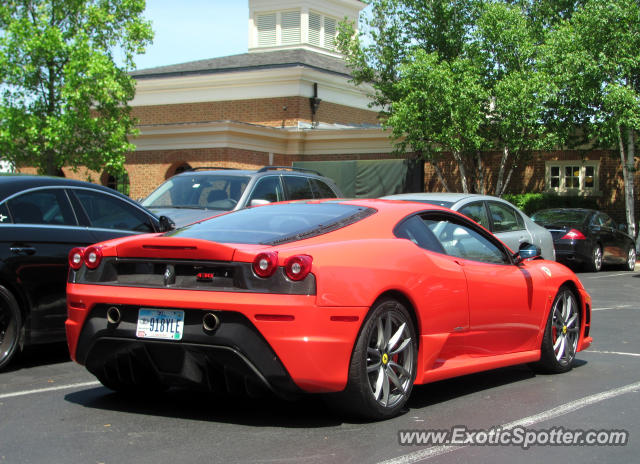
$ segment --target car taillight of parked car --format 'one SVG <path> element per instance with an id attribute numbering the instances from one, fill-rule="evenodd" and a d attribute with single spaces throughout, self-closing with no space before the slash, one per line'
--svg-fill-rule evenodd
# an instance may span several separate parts
<path id="1" fill-rule="evenodd" d="M 85 248 L 74 248 L 69 252 L 68 259 L 69 266 L 74 270 L 79 270 L 84 263 L 89 269 L 95 269 L 100 265 L 102 258 L 102 251 L 100 247 L 96 246 L 92 246 Z"/>
<path id="2" fill-rule="evenodd" d="M 586 238 L 582 232 L 576 229 L 572 229 L 566 233 L 562 238 L 563 239 L 576 240 L 585 240 Z"/>
<path id="3" fill-rule="evenodd" d="M 277 267 L 278 260 L 278 256 L 277 252 L 264 252 L 257 255 L 254 260 L 252 265 L 254 273 L 261 278 L 265 278 L 269 277 L 274 274 Z"/>
<path id="4" fill-rule="evenodd" d="M 84 254 L 84 249 L 76 247 L 71 250 L 68 257 L 69 266 L 74 270 L 79 270 L 83 264 Z"/>
<path id="5" fill-rule="evenodd" d="M 310 273 L 312 265 L 312 257 L 308 255 L 298 255 L 290 257 L 286 260 L 285 265 L 285 272 L 288 278 L 295 281 L 299 281 L 302 280 Z"/>

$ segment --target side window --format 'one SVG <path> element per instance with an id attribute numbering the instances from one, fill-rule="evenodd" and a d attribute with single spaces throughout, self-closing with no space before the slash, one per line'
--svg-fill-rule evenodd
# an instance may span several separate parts
<path id="1" fill-rule="evenodd" d="M 283 201 L 284 199 L 283 191 L 280 180 L 280 176 L 267 176 L 258 180 L 254 189 L 249 198 L 248 203 L 249 205 L 252 200 L 265 200 L 271 202 Z"/>
<path id="2" fill-rule="evenodd" d="M 394 231 L 395 235 L 399 238 L 407 239 L 411 241 L 421 248 L 439 253 L 446 253 L 442 246 L 433 233 L 426 225 L 424 221 L 418 216 L 413 216 L 398 225 Z"/>
<path id="3" fill-rule="evenodd" d="M 490 229 L 489 221 L 486 208 L 484 202 L 475 202 L 467 205 L 460 209 L 459 212 L 470 218 L 479 224 L 488 229 Z"/>
<path id="4" fill-rule="evenodd" d="M 285 175 L 283 177 L 285 184 L 286 190 L 288 194 L 288 200 L 314 199 L 314 198 L 308 178 L 299 176 L 289 176 Z"/>
<path id="5" fill-rule="evenodd" d="M 460 223 L 451 221 L 449 218 L 427 216 L 423 220 L 428 229 L 432 232 L 441 245 L 446 254 L 465 259 L 493 264 L 506 264 L 510 263 L 509 257 L 498 246 L 478 232 L 471 228 Z"/>
<path id="6" fill-rule="evenodd" d="M 91 191 L 82 189 L 75 189 L 74 191 L 91 222 L 92 227 L 100 228 L 124 230 L 143 232 L 154 232 L 153 228 L 149 219 L 144 212 L 111 195 Z"/>
<path id="7" fill-rule="evenodd" d="M 607 215 L 603 213 L 600 213 L 599 216 L 603 226 L 606 227 L 610 228 L 614 228 L 616 227 L 614 221 Z"/>
<path id="8" fill-rule="evenodd" d="M 494 233 L 503 232 L 515 231 L 524 229 L 524 223 L 519 213 L 511 207 L 507 205 L 495 202 L 488 202 L 489 209 L 494 226 L 493 231 Z"/>
<path id="9" fill-rule="evenodd" d="M 63 189 L 44 189 L 25 193 L 12 199 L 7 202 L 14 223 L 19 224 L 77 225 L 77 223 L 65 192 Z"/>
<path id="10" fill-rule="evenodd" d="M 310 181 L 314 191 L 315 198 L 335 198 L 337 197 L 334 191 L 324 182 L 318 179 L 310 178 Z"/>

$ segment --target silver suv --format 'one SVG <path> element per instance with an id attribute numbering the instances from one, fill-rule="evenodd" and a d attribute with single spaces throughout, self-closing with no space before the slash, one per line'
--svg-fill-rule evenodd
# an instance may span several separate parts
<path id="1" fill-rule="evenodd" d="M 257 170 L 241 170 L 215 167 L 197 168 L 183 172 L 172 177 L 163 183 L 140 203 L 157 214 L 167 216 L 179 227 L 210 217 L 225 211 L 230 211 L 279 201 L 326 198 L 337 198 L 343 195 L 332 180 L 315 171 L 291 167 L 275 166 L 267 166 Z"/>

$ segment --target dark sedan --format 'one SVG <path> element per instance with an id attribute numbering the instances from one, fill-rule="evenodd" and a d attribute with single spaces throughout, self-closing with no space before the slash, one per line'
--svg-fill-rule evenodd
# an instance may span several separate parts
<path id="1" fill-rule="evenodd" d="M 623 266 L 625 270 L 633 271 L 636 263 L 636 247 L 634 239 L 624 231 L 624 225 L 617 225 L 613 219 L 603 212 L 587 209 L 574 209 L 565 208 L 538 211 L 530 219 L 550 230 L 553 237 L 557 260 L 570 265 L 581 265 L 594 272 L 600 271 L 603 264 L 613 264 Z"/>
<path id="2" fill-rule="evenodd" d="M 68 271 L 68 254 L 72 248 L 133 234 L 168 231 L 173 227 L 165 218 L 161 219 L 125 196 L 111 189 L 94 184 L 61 178 L 19 175 L 1 175 L 0 183 L 0 369 L 6 366 L 22 345 L 65 340 L 64 323 L 66 315 L 66 283 Z"/>

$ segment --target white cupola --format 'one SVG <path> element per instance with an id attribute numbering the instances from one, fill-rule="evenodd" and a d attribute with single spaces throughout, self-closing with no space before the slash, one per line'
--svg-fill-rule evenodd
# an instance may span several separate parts
<path id="1" fill-rule="evenodd" d="M 339 23 L 346 18 L 357 26 L 359 13 L 367 5 L 359 0 L 249 0 L 249 52 L 257 52 L 299 48 L 304 48 L 338 57 L 341 55 L 335 49 Z"/>

